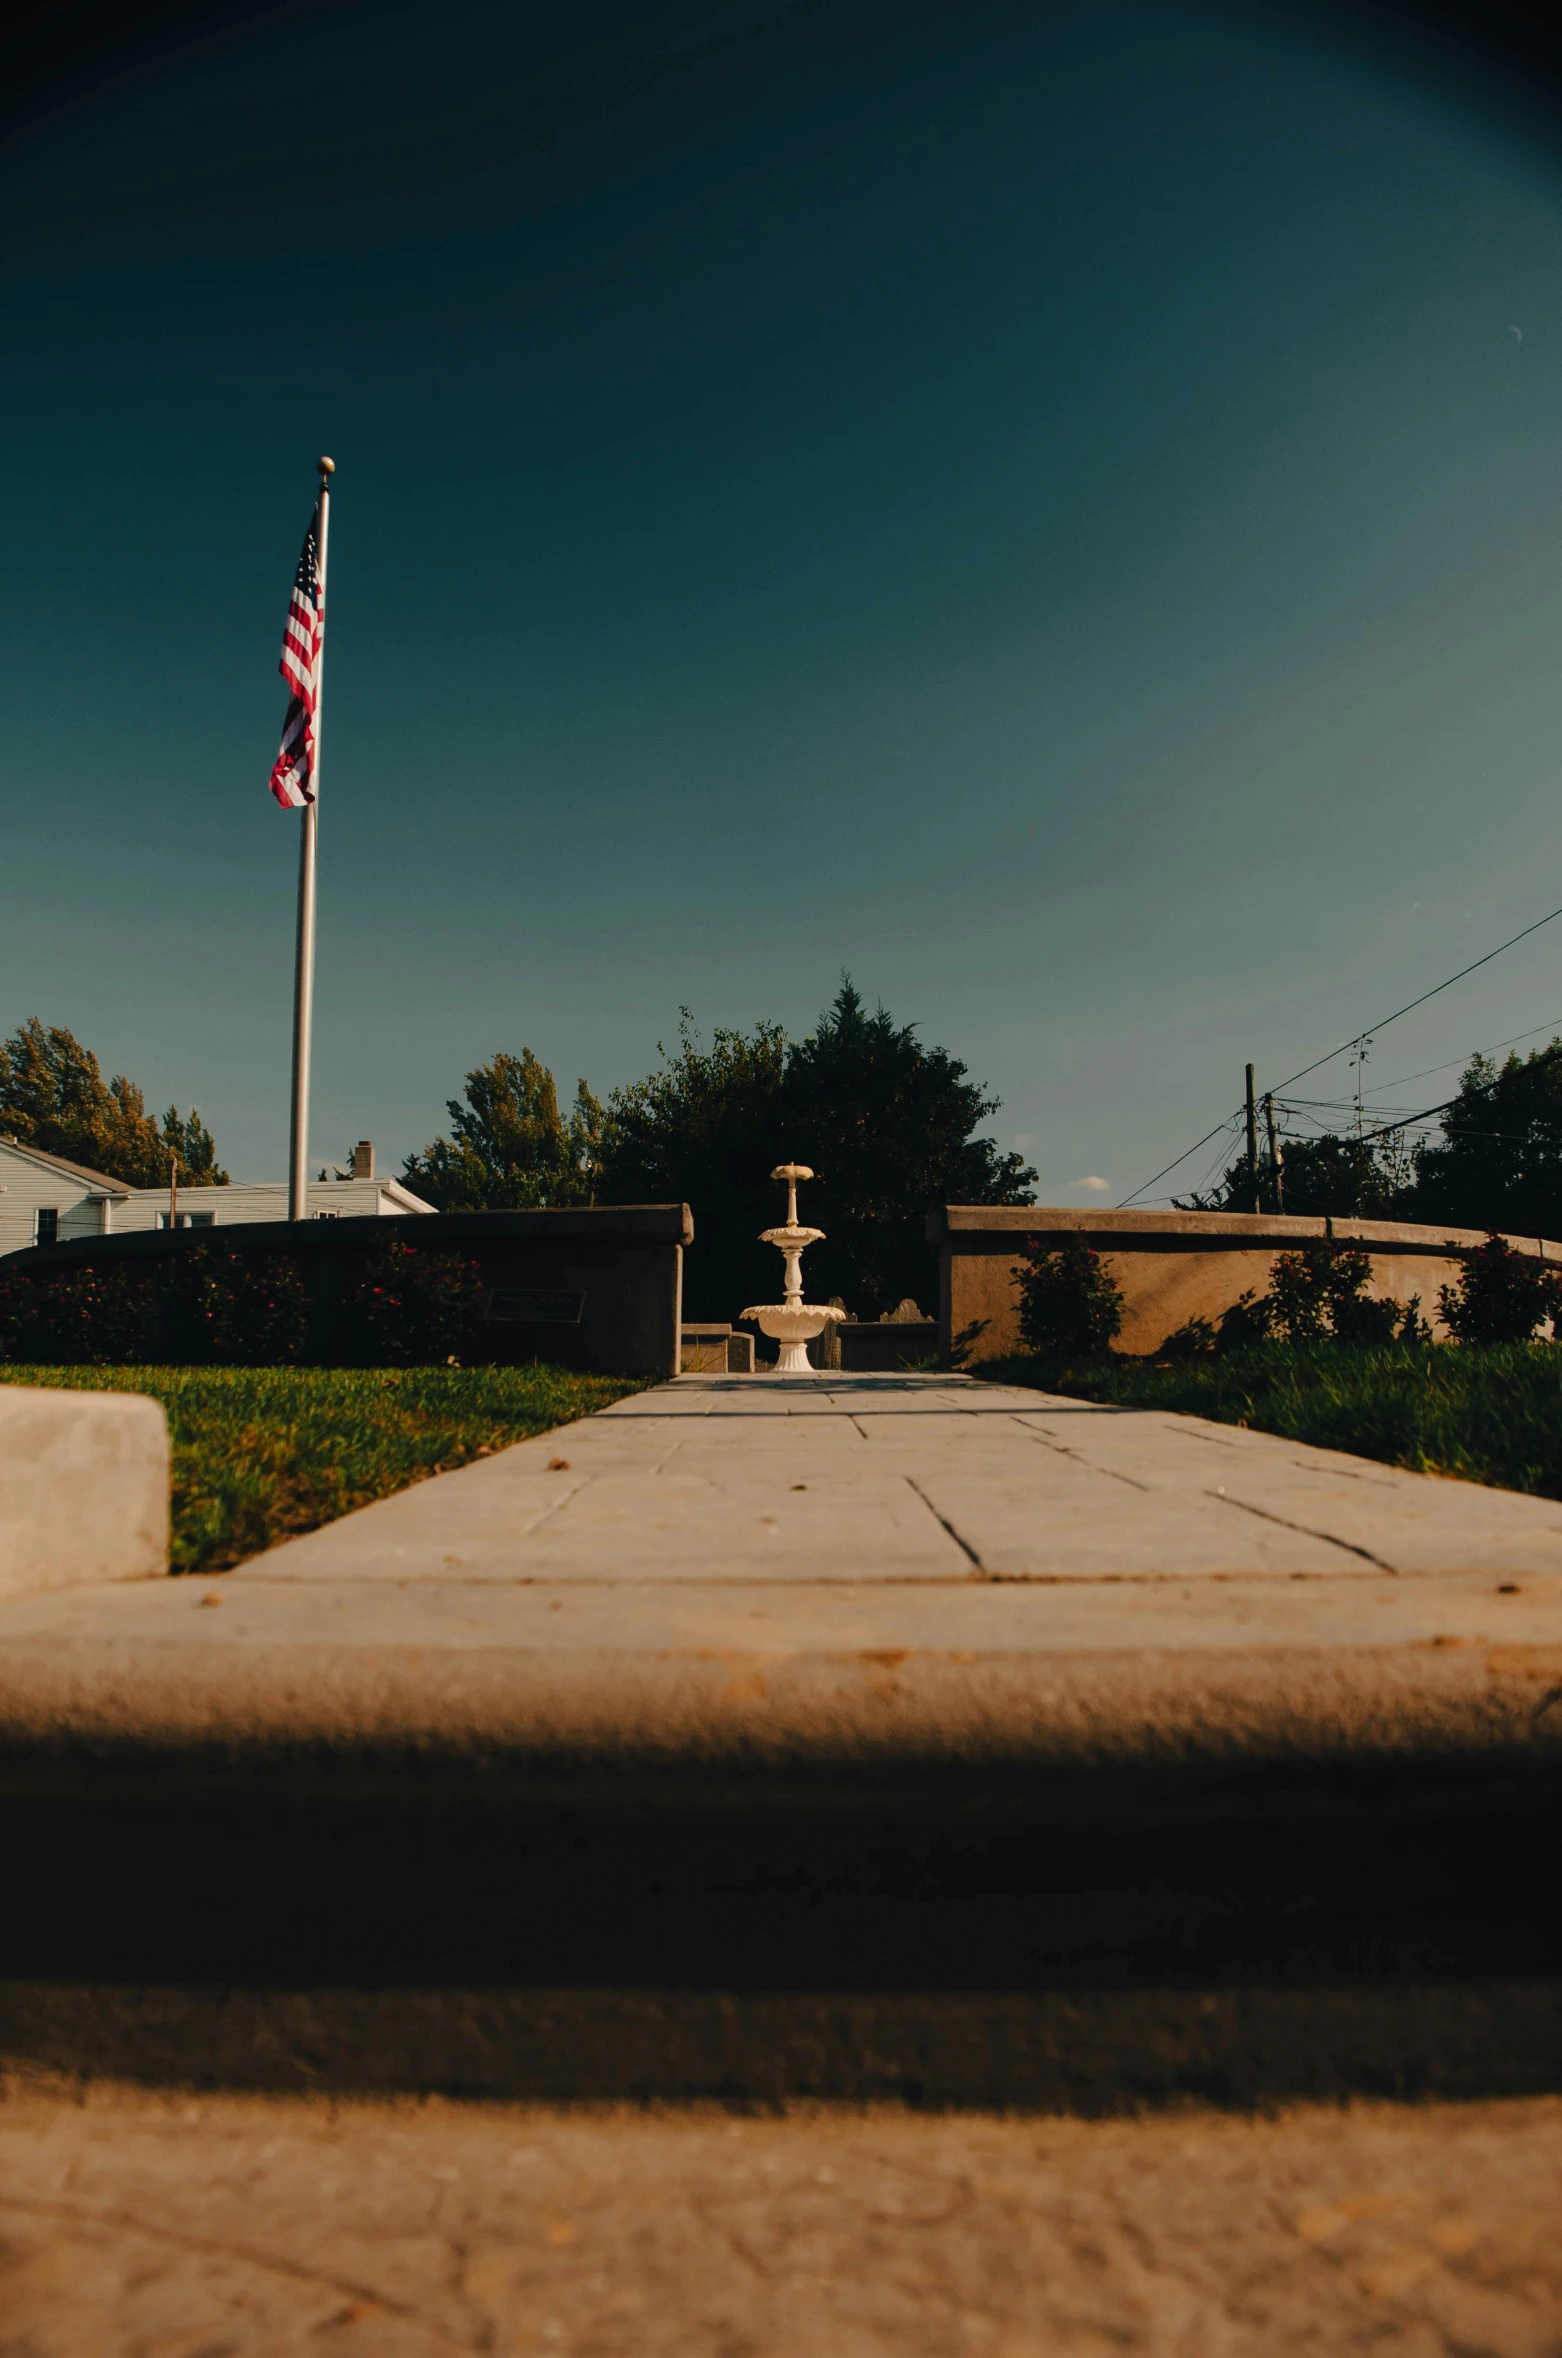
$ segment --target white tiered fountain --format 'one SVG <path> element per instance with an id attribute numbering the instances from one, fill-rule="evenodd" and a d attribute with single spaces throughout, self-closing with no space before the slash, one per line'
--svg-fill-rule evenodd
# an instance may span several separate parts
<path id="1" fill-rule="evenodd" d="M 783 1304 L 746 1308 L 741 1317 L 756 1320 L 763 1333 L 781 1344 L 776 1373 L 783 1376 L 807 1376 L 814 1373 L 806 1345 L 830 1323 L 846 1316 L 840 1308 L 808 1305 L 803 1302 L 800 1269 L 801 1252 L 812 1242 L 822 1240 L 824 1232 L 798 1223 L 796 1191 L 798 1182 L 814 1177 L 808 1166 L 789 1164 L 776 1167 L 770 1177 L 788 1184 L 787 1223 L 762 1231 L 760 1240 L 774 1244 L 783 1254 L 786 1272 Z"/>

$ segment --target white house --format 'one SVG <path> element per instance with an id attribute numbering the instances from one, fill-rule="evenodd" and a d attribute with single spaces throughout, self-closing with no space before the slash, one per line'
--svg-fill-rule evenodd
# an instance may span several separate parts
<path id="1" fill-rule="evenodd" d="M 138 1188 L 12 1139 L 0 1138 L 0 1256 L 40 1243 L 164 1228 L 170 1225 L 201 1227 L 287 1219 L 288 1190 L 285 1183 L 243 1183 L 222 1187 L 179 1187 L 175 1208 L 168 1188 Z M 432 1212 L 434 1208 L 392 1178 L 374 1176 L 372 1145 L 365 1141 L 353 1152 L 352 1175 L 312 1182 L 306 1193 L 310 1218 L 382 1216 Z"/>

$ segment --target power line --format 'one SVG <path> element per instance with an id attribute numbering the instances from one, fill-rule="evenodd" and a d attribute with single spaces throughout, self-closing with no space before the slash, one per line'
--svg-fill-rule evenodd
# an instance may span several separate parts
<path id="1" fill-rule="evenodd" d="M 1558 1025 L 1562 1025 L 1562 1017 L 1557 1017 L 1518 1035 L 1514 1035 L 1502 1041 L 1467 1052 L 1433 1068 L 1424 1068 L 1416 1073 L 1398 1077 L 1394 1082 L 1382 1084 L 1374 1094 L 1379 1095 L 1418 1078 L 1429 1077 L 1439 1072 L 1467 1064 L 1476 1057 L 1494 1054 L 1500 1049 L 1517 1044 L 1548 1031 L 1555 1033 Z"/>
<path id="2" fill-rule="evenodd" d="M 1491 951 L 1414 999 L 1390 1015 L 1364 1027 L 1349 1039 L 1277 1085 L 1276 1094 L 1356 1045 L 1360 1041 L 1375 1034 L 1505 952 L 1516 944 L 1562 915 L 1561 906 Z"/>
<path id="3" fill-rule="evenodd" d="M 1508 940 L 1387 1016 L 1365 1027 L 1307 1066 L 1294 1073 L 1269 1093 L 1277 1096 L 1296 1081 L 1307 1076 L 1340 1054 L 1344 1053 L 1420 1006 L 1502 954 L 1562 915 L 1562 905 Z M 1243 1120 L 1243 1108 L 1238 1108 L 1170 1163 L 1122 1199 L 1115 1208 L 1126 1208 L 1189 1159 L 1220 1132 Z M 1389 1130 L 1405 1127 L 1407 1123 L 1389 1124 Z M 1448 1106 L 1428 1109 L 1433 1113 L 1446 1110 Z M 1388 1135 L 1387 1129 L 1373 1135 Z M 1434 1071 L 1447 1068 L 1438 1067 L 1428 1069 Z M 1534 1036 L 1526 1033 L 1517 1038 Z M 1458 1101 L 1449 1100 L 1449 1106 Z"/>
<path id="4" fill-rule="evenodd" d="M 1230 1116 L 1217 1124 L 1192 1146 L 1126 1197 L 1115 1208 L 1126 1208 L 1133 1203 L 1135 1197 L 1141 1195 L 1189 1159 L 1211 1140 L 1230 1127 L 1239 1116 Z"/>

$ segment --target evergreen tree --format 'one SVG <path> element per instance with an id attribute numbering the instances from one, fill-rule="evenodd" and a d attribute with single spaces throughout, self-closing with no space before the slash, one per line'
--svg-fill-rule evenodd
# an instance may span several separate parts
<path id="1" fill-rule="evenodd" d="M 502 1051 L 467 1074 L 464 1101 L 447 1101 L 453 1136 L 435 1138 L 422 1153 L 408 1156 L 402 1175 L 408 1187 L 441 1210 L 506 1209 L 590 1202 L 600 1153 L 602 1110 L 583 1080 L 579 1082 L 575 1107 L 567 1124 L 561 1117 L 553 1074 L 527 1047 L 517 1056 Z"/>
<path id="2" fill-rule="evenodd" d="M 686 1267 L 685 1304 L 689 1317 L 731 1318 L 748 1303 L 776 1297 L 781 1272 L 773 1249 L 757 1242 L 758 1231 L 782 1218 L 783 1204 L 768 1172 L 781 1161 L 802 1161 L 819 1175 L 804 1191 L 803 1217 L 827 1232 L 805 1262 L 810 1298 L 823 1301 L 839 1294 L 858 1316 L 876 1316 L 911 1295 L 930 1313 L 936 1310 L 937 1256 L 926 1235 L 926 1215 L 941 1203 L 1029 1203 L 1035 1172 L 973 1131 L 998 1106 L 944 1049 L 925 1047 L 881 1007 L 870 1015 L 848 977 L 808 1038 L 788 1045 L 779 1025 L 760 1023 L 750 1035 L 720 1028 L 705 1051 L 684 1010 L 679 1047 L 661 1072 L 614 1094 L 609 1111 L 602 1195 L 611 1201 L 688 1201 L 695 1216 L 695 1243 Z"/>
<path id="3" fill-rule="evenodd" d="M 599 1200 L 607 1202 L 688 1202 L 694 1213 L 695 1243 L 684 1265 L 684 1316 L 730 1321 L 747 1305 L 776 1295 L 779 1265 L 773 1250 L 757 1242 L 757 1231 L 785 1216 L 769 1171 L 786 1156 L 782 1102 L 787 1050 L 781 1027 L 761 1021 L 751 1034 L 718 1026 L 708 1050 L 700 1045 L 688 1008 L 681 1010 L 678 1047 L 652 1076 L 613 1092 L 608 1109 Z"/>
<path id="4" fill-rule="evenodd" d="M 931 1316 L 937 1313 L 937 1253 L 926 1237 L 927 1214 L 943 1204 L 1018 1205 L 1032 1202 L 1035 1173 L 1018 1154 L 1001 1154 L 992 1139 L 972 1134 L 1000 1103 L 968 1077 L 965 1065 L 941 1048 L 921 1044 L 914 1025 L 898 1026 L 882 1007 L 870 1014 L 847 976 L 810 1037 L 793 1044 L 788 1053 L 782 1111 L 787 1133 L 783 1159 L 801 1160 L 819 1174 L 807 1192 L 808 1220 L 826 1231 L 826 1241 L 810 1250 L 810 1292 L 822 1301 L 839 1294 L 859 1316 L 878 1316 L 909 1295 Z"/>
<path id="5" fill-rule="evenodd" d="M 32 1017 L 0 1045 L 0 1134 L 141 1188 L 167 1185 L 172 1157 L 179 1161 L 181 1185 L 226 1185 L 229 1175 L 217 1166 L 214 1140 L 193 1107 L 187 1117 L 171 1106 L 159 1122 L 147 1112 L 142 1091 L 121 1074 L 104 1083 L 97 1058 L 64 1027 L 46 1026 Z"/>

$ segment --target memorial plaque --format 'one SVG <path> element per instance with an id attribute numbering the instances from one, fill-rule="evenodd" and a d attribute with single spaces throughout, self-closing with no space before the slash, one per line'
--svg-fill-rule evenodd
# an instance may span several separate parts
<path id="1" fill-rule="evenodd" d="M 490 1297 L 486 1314 L 489 1322 L 537 1324 L 572 1324 L 580 1322 L 586 1297 L 583 1291 L 525 1288 L 497 1289 Z"/>

